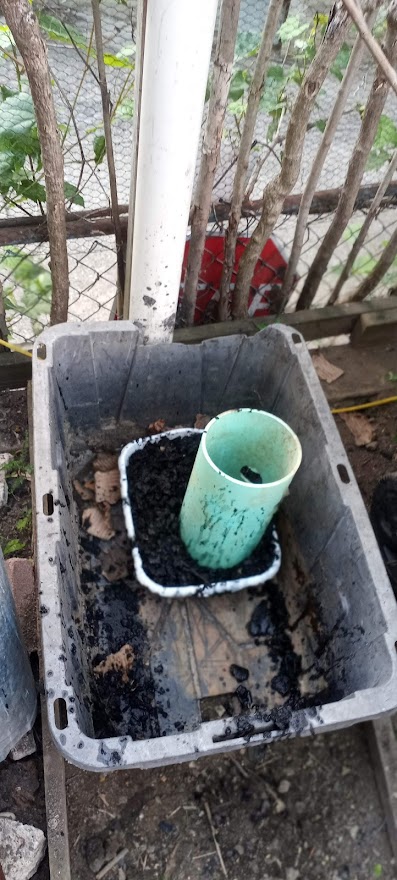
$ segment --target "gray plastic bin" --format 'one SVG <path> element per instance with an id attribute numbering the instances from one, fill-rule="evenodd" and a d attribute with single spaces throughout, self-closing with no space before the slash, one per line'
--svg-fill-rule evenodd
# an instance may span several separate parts
<path id="1" fill-rule="evenodd" d="M 237 336 L 207 341 L 198 346 L 166 345 L 140 347 L 136 329 L 126 321 L 106 324 L 55 327 L 42 333 L 34 352 L 34 426 L 38 548 L 45 677 L 49 723 L 55 741 L 67 759 L 83 768 L 97 771 L 167 764 L 240 747 L 304 733 L 333 730 L 392 711 L 397 705 L 396 665 L 397 615 L 396 604 L 356 482 L 302 337 L 278 324 L 251 338 Z M 174 673 L 175 700 L 183 678 L 186 721 L 183 732 L 157 727 L 157 734 L 134 740 L 127 734 L 95 739 L 90 694 L 90 672 L 87 648 L 77 636 L 75 621 L 84 614 L 84 597 L 80 579 L 77 508 L 73 496 L 72 479 L 94 443 L 109 446 L 109 437 L 121 444 L 144 435 L 148 425 L 161 416 L 169 427 L 193 424 L 197 412 L 212 415 L 236 406 L 264 407 L 288 422 L 301 440 L 304 458 L 283 508 L 285 517 L 281 584 L 292 616 L 299 620 L 304 604 L 313 599 L 321 607 L 324 630 L 320 649 L 313 629 L 302 629 L 301 653 L 324 655 L 336 698 L 320 707 L 294 712 L 286 730 L 253 716 L 247 729 L 238 717 L 206 716 L 206 698 L 213 699 L 214 667 L 198 662 L 191 645 L 210 614 L 222 633 L 230 662 L 243 662 L 248 648 L 244 641 L 247 592 L 205 599 L 166 600 L 148 596 L 144 608 L 149 632 L 153 633 L 153 651 L 145 662 Z M 159 639 L 160 616 L 172 618 L 172 624 Z M 267 678 L 258 674 L 257 687 Z M 254 659 L 255 644 L 248 646 Z"/>
<path id="2" fill-rule="evenodd" d="M 23 643 L 16 612 L 14 600 L 4 564 L 3 556 L 0 548 L 0 761 L 4 760 L 15 745 L 32 727 L 35 719 L 37 707 L 37 696 L 33 677 L 26 649 Z"/>

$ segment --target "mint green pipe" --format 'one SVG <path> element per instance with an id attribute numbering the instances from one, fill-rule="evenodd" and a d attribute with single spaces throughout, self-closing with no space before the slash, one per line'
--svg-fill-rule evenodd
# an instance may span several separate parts
<path id="1" fill-rule="evenodd" d="M 202 565 L 213 568 L 229 568 L 243 561 L 257 546 L 286 492 L 301 462 L 302 452 L 300 442 L 289 426 L 276 416 L 260 410 L 240 409 L 225 412 L 214 418 L 203 433 L 182 506 L 180 517 L 180 531 L 182 539 L 191 556 Z"/>

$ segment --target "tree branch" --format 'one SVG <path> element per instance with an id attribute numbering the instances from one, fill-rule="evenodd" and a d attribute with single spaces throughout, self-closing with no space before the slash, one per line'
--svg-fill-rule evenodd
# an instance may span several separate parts
<path id="1" fill-rule="evenodd" d="M 383 251 L 381 256 L 373 270 L 361 283 L 352 297 L 350 297 L 349 302 L 359 302 L 365 299 L 376 287 L 395 260 L 397 253 L 397 228 L 393 234 L 388 244 Z"/>
<path id="2" fill-rule="evenodd" d="M 37 19 L 28 0 L 0 0 L 0 12 L 4 15 L 24 63 L 30 86 L 36 116 L 46 188 L 47 212 L 52 282 L 51 324 L 67 321 L 68 308 L 68 263 L 66 239 L 63 156 L 57 129 L 57 124 L 49 71 L 46 47 L 41 35 Z"/>
<path id="3" fill-rule="evenodd" d="M 233 317 L 240 318 L 246 315 L 251 281 L 257 261 L 265 243 L 272 231 L 282 209 L 283 202 L 287 194 L 291 192 L 297 181 L 299 173 L 307 126 L 314 103 L 335 58 L 344 41 L 350 22 L 341 2 L 337 0 L 335 12 L 329 24 L 322 42 L 304 78 L 293 107 L 286 135 L 283 159 L 281 170 L 266 186 L 263 195 L 264 205 L 259 222 L 240 261 L 233 301 Z"/>
<path id="4" fill-rule="evenodd" d="M 344 76 L 323 134 L 321 142 L 310 171 L 303 194 L 296 225 L 293 243 L 283 284 L 281 294 L 280 310 L 283 311 L 292 291 L 305 235 L 310 206 L 327 156 L 333 142 L 336 131 L 344 111 L 350 92 L 364 53 L 365 44 L 359 35 L 355 41 L 351 55 Z M 366 21 L 369 27 L 373 25 L 376 14 L 375 3 L 371 0 L 367 7 Z M 376 6 L 382 1 L 377 0 Z"/>
<path id="5" fill-rule="evenodd" d="M 378 211 L 385 193 L 392 179 L 394 173 L 397 167 L 397 151 L 395 151 L 384 177 L 379 187 L 358 235 L 352 247 L 336 285 L 331 296 L 333 303 L 337 302 L 341 290 L 348 277 L 366 237 L 370 227 Z"/>
<path id="6" fill-rule="evenodd" d="M 193 201 L 189 255 L 181 311 L 182 323 L 189 326 L 193 324 L 196 304 L 197 290 L 209 215 L 215 174 L 219 159 L 222 135 L 232 71 L 240 8 L 240 0 L 223 0 L 221 8 L 219 30 L 214 62 L 212 84 L 198 180 Z"/>
<path id="7" fill-rule="evenodd" d="M 360 35 L 380 68 L 389 84 L 397 96 L 397 74 L 389 59 L 385 54 L 377 41 L 373 36 L 367 24 L 359 6 L 354 0 L 342 0 L 346 9 L 348 10 L 349 14 L 356 26 Z"/>
<path id="8" fill-rule="evenodd" d="M 308 308 L 314 299 L 320 283 L 333 253 L 352 215 L 356 198 L 374 140 L 389 91 L 388 79 L 378 67 L 367 102 L 358 137 L 349 164 L 345 182 L 334 218 L 318 250 L 310 268 L 296 306 L 297 310 Z M 394 66 L 397 61 L 397 0 L 392 0 L 388 12 L 385 51 L 387 57 Z M 329 303 L 333 302 L 332 294 Z"/>
<path id="9" fill-rule="evenodd" d="M 283 0 L 271 0 L 262 37 L 252 82 L 250 87 L 234 180 L 232 198 L 228 226 L 225 239 L 224 259 L 220 289 L 219 316 L 220 320 L 227 320 L 230 316 L 230 287 L 233 271 L 238 233 L 238 228 L 241 217 L 241 211 L 255 127 L 260 101 L 262 96 L 273 43 L 279 19 L 283 5 Z"/>

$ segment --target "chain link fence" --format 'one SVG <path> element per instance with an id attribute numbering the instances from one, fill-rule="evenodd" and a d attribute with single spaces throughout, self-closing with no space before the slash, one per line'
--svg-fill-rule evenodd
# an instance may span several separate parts
<path id="1" fill-rule="evenodd" d="M 29 89 L 15 46 L 4 22 L 0 20 L 0 276 L 10 340 L 29 343 L 48 321 L 51 293 L 48 243 L 12 231 L 20 219 L 27 226 L 45 213 L 45 192 Z M 65 198 L 68 212 L 92 212 L 110 207 L 109 182 L 105 153 L 101 98 L 98 76 L 91 6 L 88 0 L 33 0 L 47 44 L 52 81 L 65 162 Z M 136 12 L 135 1 L 104 0 L 100 3 L 119 200 L 125 215 L 129 194 L 132 134 Z M 70 277 L 69 319 L 75 321 L 109 319 L 116 292 L 117 271 L 114 238 L 110 233 L 75 237 L 71 230 L 68 245 Z M 269 0 L 242 0 L 234 73 L 218 171 L 213 194 L 214 205 L 225 205 L 230 198 L 248 86 Z M 297 89 L 293 80 L 283 81 L 284 103 L 280 111 L 274 109 L 280 71 L 292 69 L 285 42 L 274 47 L 268 93 L 258 116 L 248 175 L 248 191 L 251 200 L 260 199 L 265 185 L 280 168 L 288 111 Z M 368 57 L 360 70 L 319 181 L 319 190 L 341 188 L 360 125 L 362 108 L 369 93 L 374 69 Z M 393 206 L 383 203 L 343 291 L 343 300 L 370 271 L 396 228 L 397 215 Z M 277 293 L 295 232 L 296 214 L 281 214 L 274 233 L 281 256 L 269 267 L 263 258 L 260 268 L 269 270 L 265 278 L 260 275 L 256 306 L 277 309 Z M 329 76 L 318 98 L 307 135 L 300 176 L 294 192 L 301 193 L 340 83 L 340 70 Z M 297 272 L 296 287 L 288 308 L 292 310 L 314 256 L 333 217 L 331 212 L 311 214 Z M 334 254 L 315 299 L 315 306 L 326 303 L 365 216 L 365 211 L 356 211 Z M 220 255 L 211 244 L 207 247 L 199 289 L 197 319 L 209 319 L 217 287 L 208 271 L 211 261 L 219 265 Z M 389 97 L 385 111 L 392 128 L 384 153 L 367 171 L 362 184 L 381 181 L 392 146 L 397 146 L 397 114 L 395 97 Z M 22 134 L 9 141 L 17 154 L 25 131 L 27 147 L 8 176 L 4 158 L 7 133 L 22 117 L 15 114 L 15 105 L 23 103 Z M 304 6 L 300 0 L 293 0 L 288 13 L 298 28 L 313 20 L 314 13 L 328 14 L 328 3 Z M 223 235 L 228 221 L 216 219 L 208 228 L 209 240 Z M 375 293 L 383 296 L 394 283 L 397 269 L 391 268 Z M 241 222 L 240 232 L 244 239 L 250 235 L 257 219 L 252 215 Z"/>

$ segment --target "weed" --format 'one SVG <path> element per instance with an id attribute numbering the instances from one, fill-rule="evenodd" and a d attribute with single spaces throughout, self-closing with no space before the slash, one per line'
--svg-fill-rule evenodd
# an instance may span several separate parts
<path id="1" fill-rule="evenodd" d="M 30 529 L 32 521 L 32 511 L 28 509 L 26 513 L 16 522 L 16 530 L 20 533 L 28 529 Z"/>
<path id="2" fill-rule="evenodd" d="M 17 537 L 16 539 L 12 539 L 7 542 L 3 548 L 3 554 L 5 558 L 12 556 L 25 548 L 27 542 L 20 541 Z"/>
<path id="3" fill-rule="evenodd" d="M 13 494 L 24 485 L 28 475 L 32 473 L 32 467 L 29 461 L 29 444 L 28 435 L 26 435 L 20 449 L 10 461 L 1 466 L 6 475 L 9 491 Z"/>

